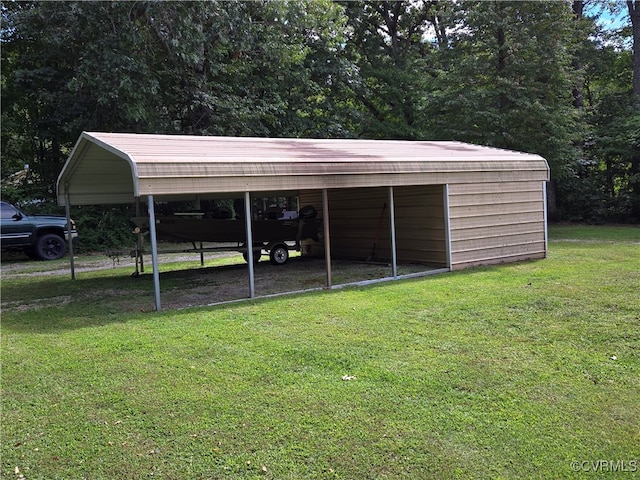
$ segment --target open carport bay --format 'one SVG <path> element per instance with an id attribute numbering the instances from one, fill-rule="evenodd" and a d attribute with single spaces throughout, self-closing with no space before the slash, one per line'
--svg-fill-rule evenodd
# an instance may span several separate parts
<path id="1" fill-rule="evenodd" d="M 205 257 L 205 264 L 201 267 L 199 258 L 194 255 L 189 256 L 172 254 L 165 255 L 160 269 L 160 277 L 163 285 L 162 296 L 162 303 L 170 308 L 181 308 L 189 306 L 204 305 L 243 300 L 249 298 L 249 287 L 247 275 L 248 267 L 241 254 L 214 254 L 211 258 Z M 294 254 L 286 264 L 276 266 L 267 261 L 262 261 L 254 265 L 255 296 L 260 297 L 312 290 L 321 290 L 326 288 L 326 264 L 324 259 L 307 257 Z M 339 286 L 358 285 L 392 278 L 390 265 L 386 263 L 345 260 L 333 260 L 332 265 L 332 273 L 334 284 Z M 413 275 L 419 276 L 442 271 L 421 264 L 403 263 L 398 265 L 398 274 L 409 277 Z M 147 283 L 151 281 L 151 274 L 144 274 L 131 281 Z M 152 308 L 151 298 L 144 300 Z"/>

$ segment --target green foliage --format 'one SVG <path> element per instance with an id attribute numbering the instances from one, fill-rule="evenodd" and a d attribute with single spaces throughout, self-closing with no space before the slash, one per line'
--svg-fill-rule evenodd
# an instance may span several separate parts
<path id="1" fill-rule="evenodd" d="M 637 293 L 638 280 L 638 228 L 552 228 L 549 259 L 483 268 L 368 287 L 153 314 L 140 312 L 141 301 L 152 296 L 152 282 L 131 278 L 124 268 L 83 273 L 76 282 L 55 273 L 32 275 L 3 269 L 2 368 L 3 372 L 1 477 L 125 479 L 145 477 L 238 479 L 487 478 L 518 479 L 573 478 L 572 461 L 591 466 L 603 459 L 631 463 L 640 457 L 639 434 L 640 364 Z M 634 479 L 634 471 L 616 475 Z M 608 469 L 605 478 L 617 476 Z"/>
<path id="2" fill-rule="evenodd" d="M 634 105 L 631 87 L 631 52 L 618 50 L 615 45 L 621 41 L 620 35 L 607 34 L 600 32 L 597 38 L 599 46 L 592 44 L 584 58 L 585 82 L 585 108 L 584 115 L 587 131 L 583 145 L 584 158 L 576 165 L 572 165 L 573 181 L 567 183 L 571 201 L 565 204 L 572 217 L 583 220 L 589 220 L 589 212 L 594 209 L 600 210 L 595 216 L 599 222 L 606 218 L 613 221 L 632 222 L 640 220 L 640 214 L 635 211 L 640 200 L 640 190 L 638 182 L 640 159 L 640 114 Z M 584 198 L 590 198 L 590 202 L 585 202 Z"/>
<path id="3" fill-rule="evenodd" d="M 558 217 L 595 221 L 633 221 L 640 218 L 640 157 L 637 113 L 632 107 L 633 53 L 628 46 L 633 29 L 626 25 L 618 31 L 600 31 L 595 20 L 607 9 L 592 7 L 594 17 L 581 14 L 586 4 L 579 2 L 460 1 L 440 2 L 429 0 L 395 1 L 270 0 L 263 2 L 223 1 L 199 2 L 6 2 L 2 4 L 2 105 L 1 156 L 3 180 L 29 165 L 32 175 L 28 184 L 4 183 L 3 196 L 23 201 L 53 201 L 56 178 L 81 131 L 106 131 L 284 137 L 348 137 L 458 140 L 538 153 L 550 163 Z"/>
<path id="4" fill-rule="evenodd" d="M 564 217 L 571 220 L 601 223 L 605 220 L 621 222 L 632 222 L 638 219 L 631 215 L 634 202 L 639 201 L 634 191 L 638 176 L 631 171 L 631 160 L 640 142 L 640 116 L 630 104 L 630 95 L 610 94 L 600 98 L 599 104 L 593 110 L 589 118 L 590 136 L 585 139 L 583 157 L 569 165 L 571 176 L 558 188 L 565 194 Z"/>
<path id="5" fill-rule="evenodd" d="M 133 225 L 129 219 L 136 215 L 131 206 L 104 205 L 99 207 L 87 206 L 72 207 L 71 215 L 77 226 L 79 234 L 78 251 L 83 252 L 110 252 L 117 251 L 128 255 L 135 247 L 136 238 L 133 233 Z"/>
<path id="6" fill-rule="evenodd" d="M 435 81 L 436 91 L 429 100 L 424 121 L 427 129 L 440 139 L 455 139 L 540 154 L 549 161 L 554 176 L 562 176 L 563 166 L 575 157 L 574 147 L 576 121 L 571 104 L 571 90 L 573 83 L 571 72 L 571 58 L 566 48 L 570 40 L 570 12 L 566 4 L 559 2 L 461 2 L 459 7 L 464 13 L 458 31 L 450 37 L 452 51 L 442 52 L 441 69 Z"/>
<path id="7" fill-rule="evenodd" d="M 436 7 L 432 1 L 400 1 L 394 2 L 358 1 L 344 3 L 352 32 L 346 45 L 345 52 L 358 67 L 359 77 L 352 85 L 353 97 L 361 112 L 362 122 L 359 134 L 367 138 L 418 139 L 424 137 L 424 132 L 419 129 L 417 120 L 423 101 L 423 77 L 434 47 L 426 39 L 430 19 L 435 15 Z"/>

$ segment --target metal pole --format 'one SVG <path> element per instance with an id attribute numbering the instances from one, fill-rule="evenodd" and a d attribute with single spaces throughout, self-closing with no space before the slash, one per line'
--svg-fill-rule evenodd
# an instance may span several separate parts
<path id="1" fill-rule="evenodd" d="M 330 234 L 329 225 L 329 213 L 328 194 L 327 189 L 322 189 L 323 205 L 323 217 L 324 239 L 325 248 L 326 270 L 326 284 L 327 288 L 332 288 L 331 256 Z"/>
<path id="2" fill-rule="evenodd" d="M 68 236 L 67 240 L 68 244 L 68 250 L 70 262 L 71 278 L 73 280 L 75 280 L 74 249 L 73 251 L 73 240 L 71 236 L 71 223 L 70 206 L 69 185 L 67 182 L 65 185 L 65 208 L 67 224 Z"/>
<path id="3" fill-rule="evenodd" d="M 247 256 L 246 254 L 249 270 L 249 282 L 250 298 L 255 298 L 255 292 L 254 269 L 253 258 L 252 225 L 250 192 L 246 191 L 244 196 L 245 210 L 246 236 Z"/>
<path id="4" fill-rule="evenodd" d="M 395 279 L 398 276 L 397 263 L 396 231 L 395 224 L 395 214 L 394 195 L 394 191 L 393 186 L 389 186 L 388 194 L 388 198 L 390 214 L 391 245 L 392 263 L 392 275 Z"/>
<path id="5" fill-rule="evenodd" d="M 544 226 L 544 257 L 547 258 L 548 254 L 548 212 L 547 189 L 547 182 L 543 180 L 542 184 L 543 190 L 543 204 L 544 212 L 543 216 Z"/>
<path id="6" fill-rule="evenodd" d="M 203 242 L 201 241 L 199 242 L 200 250 L 200 261 L 201 267 L 204 266 L 204 261 Z M 201 199 L 199 194 L 197 194 L 196 197 L 196 207 L 201 213 L 202 209 L 201 204 Z M 194 249 L 197 249 L 196 244 L 197 243 L 193 242 Z"/>
<path id="7" fill-rule="evenodd" d="M 447 268 L 448 267 L 450 271 L 452 269 L 451 250 L 450 222 L 449 201 L 449 192 L 448 183 L 443 186 L 444 229 L 445 239 L 445 250 Z"/>
<path id="8" fill-rule="evenodd" d="M 136 235 L 136 266 L 139 260 L 140 268 L 140 272 L 144 274 L 144 261 L 143 257 L 144 243 L 143 234 L 141 230 Z M 136 217 L 141 217 L 140 197 L 135 197 L 135 211 Z"/>
<path id="9" fill-rule="evenodd" d="M 147 204 L 148 202 L 149 224 L 151 241 L 152 259 L 153 275 L 156 311 L 161 311 L 160 286 L 159 278 L 158 257 L 156 230 L 156 225 L 153 195 L 148 195 Z"/>

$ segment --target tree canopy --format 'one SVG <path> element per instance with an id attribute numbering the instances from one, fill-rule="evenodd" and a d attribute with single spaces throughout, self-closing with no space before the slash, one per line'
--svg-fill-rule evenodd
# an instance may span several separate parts
<path id="1" fill-rule="evenodd" d="M 394 1 L 269 0 L 258 2 L 230 1 L 192 2 L 130 1 L 92 2 L 7 2 L 2 4 L 2 160 L 3 196 L 12 200 L 53 199 L 56 176 L 82 130 L 208 135 L 459 140 L 541 154 L 549 161 L 552 170 L 551 207 L 555 219 L 640 222 L 640 1 L 612 1 L 604 5 L 582 1 L 458 1 L 426 0 Z M 603 29 L 598 21 L 613 14 L 621 20 L 617 26 Z M 29 164 L 29 170 L 19 183 L 9 177 Z"/>

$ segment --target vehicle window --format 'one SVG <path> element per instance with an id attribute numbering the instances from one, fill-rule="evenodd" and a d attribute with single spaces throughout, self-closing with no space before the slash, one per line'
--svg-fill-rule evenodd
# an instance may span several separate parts
<path id="1" fill-rule="evenodd" d="M 1 218 L 4 219 L 12 219 L 15 214 L 18 213 L 16 209 L 10 205 L 3 202 L 1 205 Z"/>

